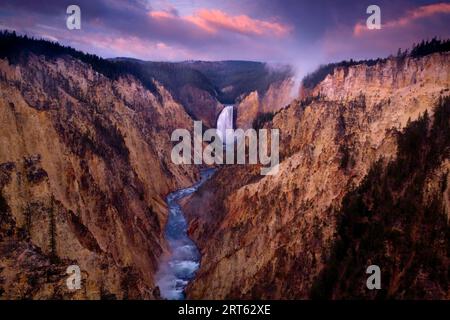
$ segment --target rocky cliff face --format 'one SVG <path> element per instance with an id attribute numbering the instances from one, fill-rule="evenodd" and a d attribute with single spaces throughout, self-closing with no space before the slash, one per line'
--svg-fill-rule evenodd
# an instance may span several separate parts
<path id="1" fill-rule="evenodd" d="M 236 107 L 237 112 L 236 127 L 244 129 L 252 128 L 253 121 L 256 119 L 259 114 L 272 113 L 277 111 L 289 104 L 292 100 L 292 95 L 291 95 L 294 84 L 293 78 L 288 78 L 273 83 L 269 86 L 268 90 L 261 94 L 257 91 L 252 91 L 243 97 Z"/>
<path id="2" fill-rule="evenodd" d="M 402 222 L 389 218 L 390 213 L 374 207 L 368 199 L 375 195 L 367 193 L 366 210 L 373 209 L 373 215 L 363 215 L 360 219 L 370 225 L 381 219 L 388 221 L 370 232 L 381 234 L 376 247 L 370 249 L 371 237 L 353 235 L 362 241 L 345 242 L 345 252 L 363 252 L 361 248 L 369 247 L 360 260 L 350 259 L 356 255 L 337 255 L 339 240 L 345 239 L 345 221 L 351 211 L 342 200 L 350 198 L 351 192 L 363 186 L 364 178 L 380 158 L 385 168 L 400 158 L 399 142 L 409 127 L 425 113 L 432 118 L 439 97 L 449 94 L 450 78 L 450 53 L 440 53 L 418 58 L 388 59 L 372 66 L 360 65 L 337 69 L 314 88 L 309 95 L 278 112 L 266 127 L 280 128 L 280 170 L 276 176 L 260 176 L 257 168 L 250 166 L 225 166 L 184 205 L 190 219 L 190 233 L 201 249 L 202 261 L 198 276 L 188 288 L 188 298 L 260 298 L 285 299 L 319 297 L 375 297 L 376 293 L 365 289 L 366 267 L 378 263 L 384 271 L 383 279 L 384 297 L 421 297 L 448 298 L 448 275 L 441 274 L 436 278 L 425 263 L 414 269 L 418 275 L 414 279 L 407 265 L 416 256 L 423 260 L 438 261 L 440 270 L 448 270 L 448 229 L 449 201 L 448 178 L 445 174 L 448 163 L 448 141 L 440 136 L 442 150 L 435 154 L 438 163 L 432 166 L 426 158 L 421 163 L 425 165 L 422 183 L 401 180 L 395 185 L 416 185 L 416 193 L 408 199 L 401 189 L 386 186 L 394 203 L 403 203 L 397 211 L 406 215 Z M 435 209 L 440 213 L 427 220 L 427 232 L 419 233 L 426 211 L 411 206 L 410 201 L 419 201 L 421 208 L 430 206 L 430 198 L 435 199 Z M 423 251 L 412 249 L 411 243 L 428 243 L 434 247 L 427 258 Z M 397 229 L 406 236 L 397 241 L 388 241 L 392 230 Z M 450 131 L 447 113 L 440 129 L 448 138 Z M 433 125 L 429 124 L 423 131 L 429 142 L 434 139 L 431 133 Z M 422 167 L 411 165 L 409 175 L 419 174 Z M 352 290 L 338 290 L 340 283 L 352 284 Z M 346 262 L 334 267 L 332 257 L 338 257 Z M 408 292 L 408 287 L 414 282 L 414 292 Z M 417 212 L 415 218 L 410 217 L 410 210 Z M 379 177 L 387 169 L 378 169 Z M 205 210 L 197 210 L 201 202 Z M 352 269 L 357 275 L 344 272 Z M 418 292 L 430 292 L 422 296 Z"/>
<path id="3" fill-rule="evenodd" d="M 164 88 L 156 83 L 156 92 L 149 91 L 135 78 L 126 76 L 113 80 L 95 71 L 88 65 L 70 56 L 51 58 L 31 54 L 13 65 L 6 59 L 0 60 L 0 266 L 0 298 L 158 298 L 153 279 L 158 258 L 165 249 L 162 231 L 165 224 L 167 211 L 163 197 L 170 191 L 193 182 L 197 176 L 193 168 L 172 165 L 170 135 L 175 128 L 191 128 L 192 120 Z M 82 271 L 82 290 L 70 291 L 66 286 L 66 267 L 75 263 Z"/>
<path id="4" fill-rule="evenodd" d="M 217 119 L 220 113 L 224 106 L 213 96 L 209 92 L 188 84 L 182 87 L 179 94 L 181 103 L 185 106 L 186 110 L 196 119 L 201 121 L 206 127 L 211 128 L 215 128 Z"/>

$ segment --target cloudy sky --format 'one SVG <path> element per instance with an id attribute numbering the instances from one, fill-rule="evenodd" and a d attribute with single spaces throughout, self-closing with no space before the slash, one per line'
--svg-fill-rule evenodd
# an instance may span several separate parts
<path id="1" fill-rule="evenodd" d="M 23 0 L 0 0 L 0 29 L 11 29 L 26 34 L 49 39 L 106 57 L 126 56 L 149 60 L 253 60 L 294 64 L 302 74 L 316 68 L 318 64 L 352 58 L 356 59 L 386 56 L 397 51 L 398 47 L 407 48 L 415 42 L 435 36 L 450 38 L 450 1 L 399 0 L 379 1 L 315 0 L 311 1 L 289 0 L 136 0 L 131 1 L 113 0 L 49 0 L 45 1 Z M 77 4 L 81 9 L 81 30 L 67 30 L 66 25 L 66 7 L 71 4 Z M 372 4 L 380 6 L 382 28 L 378 30 L 368 30 L 365 22 L 368 16 L 365 9 Z"/>

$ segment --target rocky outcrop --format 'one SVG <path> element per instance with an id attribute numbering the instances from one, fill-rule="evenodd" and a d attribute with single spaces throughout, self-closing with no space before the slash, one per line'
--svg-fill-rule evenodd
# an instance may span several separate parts
<path id="1" fill-rule="evenodd" d="M 193 167 L 175 166 L 170 160 L 170 134 L 176 128 L 192 128 L 192 119 L 161 85 L 155 83 L 156 92 L 150 91 L 132 76 L 123 76 L 116 79 L 106 77 L 71 56 L 47 57 L 30 54 L 13 63 L 5 59 L 0 60 L 0 230 L 0 298 L 70 298 L 78 299 L 119 298 L 159 298 L 154 282 L 158 259 L 165 248 L 163 233 L 167 212 L 164 196 L 174 189 L 192 184 L 197 175 Z M 73 264 L 79 265 L 82 273 L 82 289 L 71 291 L 66 286 L 66 268 Z"/>
<path id="2" fill-rule="evenodd" d="M 179 98 L 181 102 L 188 112 L 194 119 L 199 120 L 207 127 L 212 128 L 216 128 L 216 122 L 217 118 L 224 106 L 213 96 L 208 92 L 189 84 L 188 84 L 179 89 Z"/>
<path id="3" fill-rule="evenodd" d="M 288 78 L 272 83 L 265 92 L 261 93 L 257 91 L 253 91 L 244 96 L 239 102 L 236 107 L 237 112 L 236 127 L 244 129 L 252 128 L 253 122 L 260 114 L 269 113 L 273 113 L 288 105 L 292 100 L 292 93 L 294 85 L 294 79 L 289 77 Z"/>
<path id="4" fill-rule="evenodd" d="M 260 102 L 259 95 L 257 91 L 253 91 L 244 97 L 238 104 L 236 110 L 237 110 L 236 123 L 236 128 L 247 129 L 252 127 L 253 120 L 256 118 L 260 111 Z"/>
<path id="5" fill-rule="evenodd" d="M 418 299 L 449 299 L 449 282 L 448 271 L 450 262 L 448 252 L 450 229 L 448 222 L 448 165 L 450 146 L 450 97 L 437 102 L 432 120 L 426 112 L 415 121 L 411 122 L 397 136 L 397 152 L 395 158 L 389 161 L 383 158 L 374 163 L 366 176 L 359 186 L 349 191 L 343 199 L 338 215 L 337 238 L 325 267 L 315 281 L 310 295 L 315 298 L 353 298 L 358 297 L 377 298 Z M 374 264 L 380 267 L 383 284 L 379 290 L 369 290 L 363 285 L 368 277 L 360 266 L 367 266 Z"/>
<path id="6" fill-rule="evenodd" d="M 365 267 L 376 262 L 370 259 L 357 260 L 358 264 L 342 264 L 340 267 L 360 270 L 359 276 L 347 277 L 358 289 L 344 293 L 335 289 L 336 279 L 345 280 L 345 274 L 326 273 L 340 237 L 339 228 L 347 212 L 342 211 L 344 197 L 361 184 L 373 165 L 381 158 L 387 163 L 397 160 L 399 135 L 425 112 L 431 117 L 441 96 L 449 94 L 450 80 L 450 53 L 438 53 L 419 58 L 391 58 L 371 66 L 364 64 L 337 69 L 314 88 L 309 95 L 276 113 L 272 121 L 266 127 L 280 128 L 280 169 L 278 175 L 262 177 L 254 166 L 225 166 L 184 205 L 190 220 L 190 233 L 201 249 L 202 259 L 197 278 L 189 285 L 187 293 L 189 298 L 261 298 L 280 299 L 309 298 L 313 292 L 319 292 L 317 284 L 324 278 L 333 284 L 327 286 L 328 297 L 375 297 L 365 289 Z M 408 282 L 400 275 L 411 254 L 401 254 L 396 261 L 398 268 L 386 268 L 384 297 L 419 297 L 418 292 L 428 286 L 435 288 L 428 297 L 448 298 L 445 288 L 448 278 L 433 278 L 429 271 L 420 273 L 427 281 L 417 281 L 413 294 L 407 294 Z M 436 230 L 437 234 L 426 233 L 422 240 L 447 241 L 441 231 L 448 232 L 448 226 L 442 225 L 442 218 L 429 222 L 428 230 Z M 444 209 L 443 216 L 448 216 L 448 190 L 442 186 L 423 193 L 424 198 L 430 191 Z M 438 259 L 443 267 L 448 266 L 448 252 L 444 245 L 431 253 L 430 259 Z M 374 257 L 381 257 L 390 248 L 374 249 Z M 443 162 L 437 167 L 445 167 L 447 152 L 439 155 Z M 420 225 L 420 220 L 412 219 L 407 228 Z M 425 178 L 434 181 L 430 170 Z M 200 202 L 205 206 L 205 210 L 197 210 Z M 388 222 L 384 228 L 396 228 Z M 376 230 L 385 236 L 386 229 Z M 429 182 L 427 190 L 437 183 Z M 409 250 L 405 243 L 401 242 L 402 248 Z M 398 200 L 402 199 L 398 193 L 393 193 Z"/>

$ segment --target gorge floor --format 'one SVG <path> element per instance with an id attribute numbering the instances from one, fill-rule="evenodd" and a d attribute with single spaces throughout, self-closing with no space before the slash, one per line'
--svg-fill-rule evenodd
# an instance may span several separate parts
<path id="1" fill-rule="evenodd" d="M 200 171 L 201 176 L 200 180 L 190 187 L 178 190 L 169 194 L 166 199 L 167 205 L 169 209 L 169 214 L 165 230 L 165 237 L 169 246 L 170 252 L 162 258 L 156 278 L 161 293 L 161 297 L 165 299 L 174 300 L 184 299 L 185 295 L 184 291 L 189 282 L 194 278 L 199 267 L 201 258 L 200 253 L 196 245 L 189 237 L 187 233 L 188 224 L 178 201 L 192 194 L 206 181 L 215 173 L 215 168 L 208 168 Z"/>

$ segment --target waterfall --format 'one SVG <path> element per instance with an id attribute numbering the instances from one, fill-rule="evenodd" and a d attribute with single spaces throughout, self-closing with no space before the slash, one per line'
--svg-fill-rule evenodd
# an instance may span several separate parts
<path id="1" fill-rule="evenodd" d="M 217 132 L 224 144 L 232 143 L 234 138 L 230 137 L 226 137 L 226 129 L 233 129 L 233 106 L 231 105 L 229 106 L 225 106 L 223 110 L 221 112 L 217 120 Z"/>

